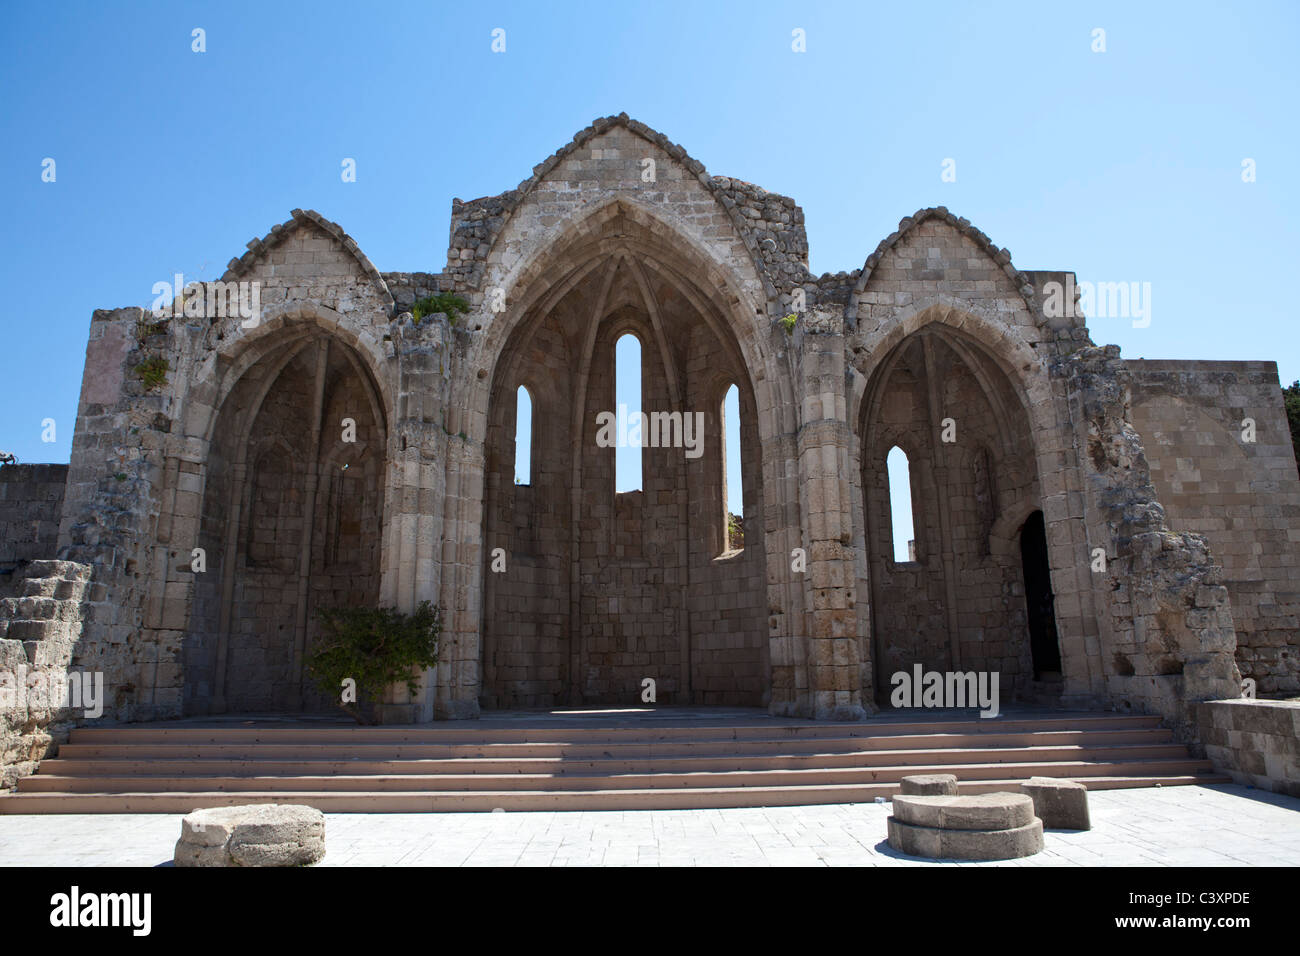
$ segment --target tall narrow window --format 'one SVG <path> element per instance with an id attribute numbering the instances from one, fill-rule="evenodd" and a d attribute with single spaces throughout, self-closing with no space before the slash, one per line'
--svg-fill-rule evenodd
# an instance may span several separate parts
<path id="1" fill-rule="evenodd" d="M 530 394 L 524 386 L 520 386 L 517 391 L 517 405 L 515 447 L 515 483 L 521 485 L 529 485 L 531 478 L 531 442 L 532 420 L 532 402 Z"/>
<path id="2" fill-rule="evenodd" d="M 724 481 L 723 496 L 727 550 L 738 550 L 744 548 L 743 520 L 744 514 L 744 500 L 740 429 L 739 393 L 737 386 L 733 384 L 727 390 L 721 407 Z"/>
<path id="3" fill-rule="evenodd" d="M 894 446 L 887 454 L 886 462 L 887 466 L 893 542 L 894 562 L 902 563 L 917 560 L 912 505 L 909 460 L 901 448 Z"/>
<path id="4" fill-rule="evenodd" d="M 641 367 L 641 342 L 629 332 L 618 339 L 615 346 L 615 399 L 618 428 L 615 459 L 615 490 L 619 493 L 640 490 L 642 486 L 642 453 L 641 416 L 642 406 Z"/>

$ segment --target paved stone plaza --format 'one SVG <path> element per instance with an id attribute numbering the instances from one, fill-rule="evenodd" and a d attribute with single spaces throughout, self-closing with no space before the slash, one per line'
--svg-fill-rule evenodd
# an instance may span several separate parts
<path id="1" fill-rule="evenodd" d="M 475 814 L 327 814 L 325 866 L 564 866 L 568 865 L 723 866 L 847 865 L 852 866 L 1300 866 L 1300 799 L 1232 785 L 1098 791 L 1089 794 L 1094 829 L 1083 832 L 1046 831 L 1044 852 L 1032 857 L 998 863 L 933 862 L 900 856 L 884 843 L 889 805 L 874 804 L 686 811 L 542 812 Z M 180 829 L 180 815 L 154 815 L 57 815 L 0 817 L 0 866 L 169 866 Z"/>

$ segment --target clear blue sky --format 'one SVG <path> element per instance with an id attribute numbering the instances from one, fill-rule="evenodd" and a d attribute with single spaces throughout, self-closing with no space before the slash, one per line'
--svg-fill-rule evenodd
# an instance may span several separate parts
<path id="1" fill-rule="evenodd" d="M 1069 269 L 1090 280 L 1152 283 L 1152 323 L 1143 330 L 1122 319 L 1092 322 L 1094 339 L 1119 344 L 1130 358 L 1276 359 L 1284 382 L 1300 377 L 1300 344 L 1292 329 L 1300 186 L 1296 173 L 1297 5 L 716 3 L 684 3 L 499 4 L 385 3 L 64 3 L 9 5 L 0 28 L 0 265 L 4 281 L 0 367 L 0 446 L 27 461 L 67 461 L 92 309 L 150 303 L 153 283 L 170 277 L 211 278 L 294 207 L 314 208 L 345 227 L 381 270 L 441 270 L 445 261 L 450 201 L 506 191 L 597 116 L 626 111 L 680 143 L 713 173 L 735 176 L 794 197 L 805 209 L 814 272 L 856 269 L 902 216 L 941 203 L 978 225 L 1024 269 Z M 206 30 L 207 53 L 190 52 L 194 27 Z M 357 182 L 340 181 L 343 158 L 357 160 Z M 506 53 L 491 52 L 491 30 L 506 29 Z M 1241 161 L 1256 160 L 1258 182 L 1241 182 Z M 957 182 L 941 183 L 941 162 L 956 159 Z M 57 442 L 40 442 L 44 418 L 55 418 Z M 56 159 L 57 182 L 40 181 L 45 157 Z M 806 31 L 807 53 L 791 52 L 793 29 Z M 1096 27 L 1106 29 L 1106 53 L 1090 50 Z"/>

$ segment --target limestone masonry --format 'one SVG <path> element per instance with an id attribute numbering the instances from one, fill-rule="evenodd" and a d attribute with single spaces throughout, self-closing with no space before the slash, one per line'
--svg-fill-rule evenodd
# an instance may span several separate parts
<path id="1" fill-rule="evenodd" d="M 135 721 L 207 714 L 329 710 L 302 672 L 321 605 L 437 603 L 444 609 L 441 659 L 413 696 L 394 688 L 381 710 L 387 722 L 476 717 L 482 708 L 640 704 L 644 679 L 655 680 L 658 704 L 762 706 L 777 715 L 857 720 L 889 706 L 890 676 L 898 671 L 997 672 L 1004 701 L 1155 713 L 1195 745 L 1200 702 L 1242 698 L 1244 677 L 1265 697 L 1298 693 L 1300 488 L 1274 363 L 1125 361 L 1115 346 L 1094 346 L 1082 316 L 1046 306 L 1064 272 L 1025 272 L 970 223 L 938 207 L 906 216 L 853 273 L 812 276 L 802 210 L 790 198 L 707 172 L 678 145 L 623 115 L 598 120 L 507 193 L 452 205 L 448 261 L 440 273 L 380 273 L 341 227 L 300 209 L 230 262 L 222 281 L 256 291 L 261 309 L 251 320 L 226 300 L 225 315 L 101 309 L 93 314 L 70 465 L 0 466 L 0 672 L 12 682 L 89 670 L 104 674 L 104 720 Z M 597 414 L 614 409 L 614 347 L 628 333 L 641 344 L 643 409 L 704 415 L 703 455 L 647 446 L 640 491 L 615 493 L 615 449 L 597 444 Z M 30 770 L 83 711 L 10 693 L 0 711 L 5 787 Z M 739 529 L 728 529 L 722 407 L 729 386 L 738 387 L 744 507 Z M 897 447 L 907 456 L 914 532 L 908 561 L 896 559 L 886 458 Z M 416 301 L 439 292 L 463 296 L 468 313 L 413 317 Z M 517 391 L 531 397 L 531 443 L 516 449 Z M 528 483 L 515 483 L 516 455 L 528 455 Z"/>

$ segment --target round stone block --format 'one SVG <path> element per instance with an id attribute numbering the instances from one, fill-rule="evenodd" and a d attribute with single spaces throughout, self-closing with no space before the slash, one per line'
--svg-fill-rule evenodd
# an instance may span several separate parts
<path id="1" fill-rule="evenodd" d="M 1004 792 L 955 796 L 921 796 L 899 795 L 893 799 L 893 814 L 900 822 L 917 826 L 959 830 L 1006 830 L 1025 826 L 1035 819 L 1034 802 L 1028 795 Z"/>
<path id="2" fill-rule="evenodd" d="M 888 843 L 896 850 L 906 854 L 934 859 L 985 860 L 1013 859 L 1029 856 L 1041 851 L 1043 847 L 1042 822 L 1035 817 L 1029 825 L 1003 830 L 955 830 L 909 825 L 891 816 L 888 820 Z"/>
<path id="3" fill-rule="evenodd" d="M 952 774 L 925 774 L 905 776 L 900 780 L 901 793 L 905 795 L 957 795 L 957 778 Z"/>
<path id="4" fill-rule="evenodd" d="M 223 867 L 246 866 L 278 867 L 308 865 L 319 861 L 325 854 L 324 834 L 325 824 L 324 815 L 313 807 L 297 805 L 257 804 L 199 810 L 185 816 L 182 821 L 182 835 L 175 848 L 174 859 L 175 866 L 208 866 Z"/>

